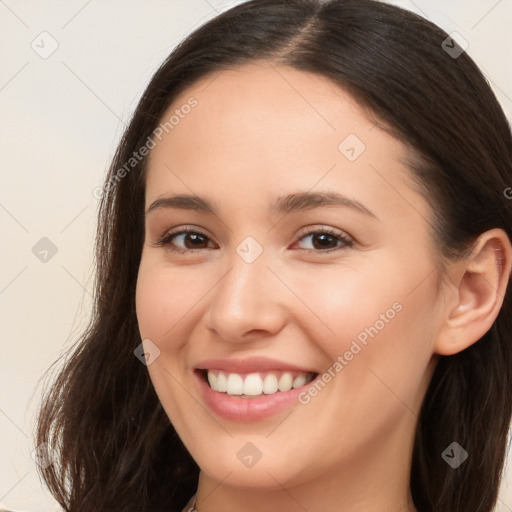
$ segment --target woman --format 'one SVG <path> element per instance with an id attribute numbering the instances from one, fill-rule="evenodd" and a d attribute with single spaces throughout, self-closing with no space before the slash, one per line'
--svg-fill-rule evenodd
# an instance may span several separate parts
<path id="1" fill-rule="evenodd" d="M 231 9 L 201 27 L 174 50 L 150 82 L 121 141 L 104 188 L 97 241 L 98 276 L 95 311 L 90 326 L 44 401 L 39 420 L 38 441 L 58 451 L 58 462 L 41 471 L 55 497 L 69 511 L 330 511 L 491 511 L 496 502 L 512 409 L 510 386 L 512 363 L 510 294 L 512 206 L 506 192 L 512 181 L 512 140 L 506 118 L 476 65 L 443 31 L 408 11 L 370 0 L 254 0 Z"/>

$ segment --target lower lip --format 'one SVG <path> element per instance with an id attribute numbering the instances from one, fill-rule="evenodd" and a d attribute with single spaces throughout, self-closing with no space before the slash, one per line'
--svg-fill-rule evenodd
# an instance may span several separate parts
<path id="1" fill-rule="evenodd" d="M 270 416 L 294 404 L 299 404 L 298 395 L 305 389 L 313 383 L 311 381 L 303 386 L 284 392 L 278 392 L 271 394 L 248 398 L 226 394 L 214 391 L 208 384 L 199 372 L 195 372 L 195 375 L 198 380 L 201 392 L 206 403 L 213 412 L 225 419 L 242 422 L 247 422 L 259 420 Z"/>

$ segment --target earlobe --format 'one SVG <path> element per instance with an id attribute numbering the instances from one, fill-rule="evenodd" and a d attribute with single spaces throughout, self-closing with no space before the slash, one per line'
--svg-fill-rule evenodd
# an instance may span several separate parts
<path id="1" fill-rule="evenodd" d="M 476 241 L 473 249 L 468 257 L 458 262 L 452 269 L 448 270 L 448 280 L 454 294 L 454 300 L 446 303 L 446 308 L 443 315 L 443 322 L 434 349 L 437 354 L 444 355 L 452 355 L 463 350 L 479 340 L 492 326 L 502 306 L 510 276 L 512 257 L 512 249 L 510 241 L 507 235 L 503 230 L 496 228 L 483 233 Z"/>

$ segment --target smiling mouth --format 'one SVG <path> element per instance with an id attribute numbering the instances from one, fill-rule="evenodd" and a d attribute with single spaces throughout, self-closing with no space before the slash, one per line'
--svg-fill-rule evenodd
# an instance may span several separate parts
<path id="1" fill-rule="evenodd" d="M 243 374 L 211 369 L 209 370 L 197 370 L 201 375 L 202 379 L 207 382 L 210 388 L 214 391 L 226 395 L 243 398 L 256 398 L 266 395 L 276 394 L 285 392 L 305 386 L 315 379 L 318 375 L 317 373 L 294 371 L 270 371 L 247 373 Z"/>

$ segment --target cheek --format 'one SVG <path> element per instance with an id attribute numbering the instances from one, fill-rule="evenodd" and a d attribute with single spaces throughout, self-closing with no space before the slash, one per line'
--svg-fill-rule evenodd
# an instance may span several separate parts
<path id="1" fill-rule="evenodd" d="M 324 360 L 336 375 L 342 372 L 347 376 L 343 379 L 345 390 L 357 397 L 374 379 L 376 385 L 382 387 L 383 383 L 378 382 L 378 376 L 393 389 L 414 401 L 414 393 L 424 376 L 432 356 L 437 324 L 435 309 L 437 302 L 436 277 L 426 257 L 412 265 L 400 260 L 400 255 L 394 254 L 362 269 L 356 266 L 340 270 L 320 271 L 309 277 L 308 282 L 313 284 L 308 286 L 305 280 L 295 278 L 297 294 L 304 298 L 314 314 L 308 314 L 309 321 L 303 321 L 302 326 L 312 340 L 316 340 L 325 356 Z"/>
<path id="2" fill-rule="evenodd" d="M 194 403 L 190 404 L 188 394 L 183 394 L 182 377 L 175 378 L 176 374 L 182 376 L 185 369 L 187 335 L 183 330 L 188 325 L 185 319 L 190 320 L 189 315 L 204 293 L 196 279 L 191 279 L 190 272 L 183 271 L 177 272 L 148 255 L 143 254 L 137 280 L 136 297 L 136 311 L 140 334 L 143 340 L 149 339 L 159 347 L 160 354 L 147 368 L 156 392 L 165 411 L 175 427 L 187 438 L 188 429 L 183 426 L 183 419 L 194 412 Z"/>
<path id="3" fill-rule="evenodd" d="M 192 270 L 189 272 L 182 270 L 175 272 L 143 256 L 138 276 L 136 294 L 136 307 L 139 329 L 143 338 L 148 338 L 160 342 L 164 342 L 174 327 L 192 311 L 206 292 L 203 282 L 192 275 Z"/>
<path id="4" fill-rule="evenodd" d="M 284 277 L 291 284 L 298 298 L 302 300 L 309 310 L 307 314 L 295 317 L 302 318 L 302 327 L 307 330 L 311 340 L 321 340 L 323 350 L 333 361 L 339 355 L 350 349 L 352 342 L 356 339 L 363 348 L 369 340 L 381 336 L 403 313 L 404 294 L 400 289 L 406 286 L 397 279 L 392 279 L 393 270 L 388 267 L 385 276 L 381 266 L 368 265 L 365 261 L 358 264 L 329 268 L 320 268 L 307 273 L 297 272 Z M 298 305 L 298 309 L 304 306 Z"/>
<path id="5" fill-rule="evenodd" d="M 414 422 L 418 415 L 422 400 L 431 377 L 432 344 L 435 334 L 435 319 L 436 289 L 434 277 L 426 280 L 414 292 L 410 291 L 419 280 L 400 273 L 400 266 L 395 266 L 395 273 L 390 266 L 385 277 L 378 278 L 379 273 L 355 276 L 336 283 L 331 279 L 331 286 L 339 291 L 327 294 L 314 286 L 307 297 L 318 306 L 318 314 L 336 333 L 322 337 L 322 349 L 328 357 L 324 375 L 326 384 L 310 390 L 301 399 L 309 414 L 315 418 L 318 431 L 327 438 L 337 435 L 341 427 L 346 438 L 354 440 L 350 448 L 342 444 L 333 456 L 332 447 L 325 447 L 326 451 L 320 454 L 318 448 L 316 455 L 326 460 L 343 456 L 346 450 L 352 453 L 364 453 L 366 444 L 375 448 L 369 441 L 392 431 L 401 421 Z M 418 275 L 422 274 L 422 269 L 416 269 Z"/>

